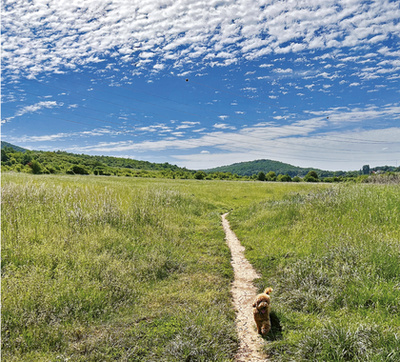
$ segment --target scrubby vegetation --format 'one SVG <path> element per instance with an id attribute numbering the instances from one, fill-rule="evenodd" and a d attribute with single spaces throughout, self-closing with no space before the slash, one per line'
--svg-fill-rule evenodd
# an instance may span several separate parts
<path id="1" fill-rule="evenodd" d="M 104 156 L 91 156 L 82 154 L 80 155 L 59 151 L 54 152 L 32 151 L 20 149 L 18 151 L 11 147 L 5 146 L 1 151 L 1 159 L 2 171 L 12 171 L 25 173 L 42 174 L 63 174 L 80 175 L 113 176 L 131 177 L 154 178 L 181 179 L 206 179 L 211 180 L 215 179 L 224 180 L 249 180 L 249 177 L 241 177 L 235 174 L 218 172 L 210 174 L 206 174 L 201 171 L 197 172 L 166 163 L 160 164 L 130 159 Z"/>
<path id="2" fill-rule="evenodd" d="M 246 255 L 263 277 L 257 282 L 260 290 L 267 285 L 273 287 L 273 332 L 268 338 L 267 351 L 273 360 L 286 361 L 307 361 L 311 360 L 326 361 L 400 361 L 400 228 L 400 185 L 339 185 L 323 190 L 316 190 L 308 195 L 291 194 L 281 200 L 266 200 L 233 212 L 231 224 L 247 250 Z"/>

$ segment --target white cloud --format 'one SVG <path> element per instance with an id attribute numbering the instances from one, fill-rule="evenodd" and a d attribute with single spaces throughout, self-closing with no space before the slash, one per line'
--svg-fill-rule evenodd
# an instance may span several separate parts
<path id="1" fill-rule="evenodd" d="M 182 123 L 182 124 L 177 126 L 176 128 L 177 130 L 182 129 L 187 129 L 192 128 L 197 125 L 201 123 L 199 122 L 195 122 L 185 121 L 183 122 Z"/>
<path id="2" fill-rule="evenodd" d="M 396 104 L 388 104 L 380 110 L 373 106 L 362 108 L 333 108 L 323 111 L 312 111 L 304 112 L 303 119 L 296 120 L 289 124 L 281 125 L 265 122 L 235 130 L 225 124 L 214 124 L 216 130 L 207 132 L 196 138 L 183 138 L 184 134 L 176 133 L 179 139 L 167 139 L 156 141 L 144 141 L 135 143 L 130 141 L 112 142 L 72 149 L 72 151 L 85 152 L 147 152 L 162 151 L 166 153 L 173 154 L 175 150 L 184 150 L 186 155 L 174 155 L 175 159 L 183 161 L 182 165 L 191 168 L 203 168 L 232 163 L 226 160 L 233 159 L 237 162 L 245 159 L 268 158 L 296 164 L 305 167 L 317 167 L 325 169 L 358 169 L 364 164 L 389 164 L 391 160 L 400 159 L 400 127 L 390 127 L 371 130 L 362 129 L 361 126 L 370 119 L 378 119 L 387 117 L 400 119 L 400 106 Z M 209 147 L 213 147 L 214 152 L 204 151 Z M 353 124 L 357 125 L 353 128 L 348 127 Z"/>
<path id="3" fill-rule="evenodd" d="M 88 131 L 74 132 L 62 132 L 54 134 L 50 134 L 37 136 L 33 135 L 25 135 L 17 137 L 13 136 L 7 136 L 7 140 L 13 143 L 23 144 L 27 143 L 46 142 L 58 141 L 63 140 L 81 138 L 86 138 L 100 136 L 106 136 L 119 135 L 122 131 L 103 128 L 99 128 Z"/>
<path id="4" fill-rule="evenodd" d="M 53 108 L 63 104 L 57 104 L 57 102 L 55 101 L 43 101 L 35 104 L 26 106 L 21 109 L 17 112 L 15 116 L 21 116 L 27 113 L 31 113 L 39 111 L 40 109 L 47 108 Z"/>
<path id="5" fill-rule="evenodd" d="M 289 68 L 286 69 L 279 68 L 272 70 L 276 73 L 283 74 L 293 73 L 293 69 Z"/>
<path id="6" fill-rule="evenodd" d="M 359 170 L 365 163 L 374 166 L 389 164 L 394 164 L 400 156 L 399 144 L 400 134 L 400 128 L 388 128 L 383 130 L 335 132 L 307 137 L 293 137 L 277 138 L 269 140 L 265 138 L 266 133 L 235 134 L 219 135 L 202 138 L 204 142 L 208 142 L 220 152 L 205 154 L 194 153 L 182 155 L 172 155 L 180 164 L 192 169 L 201 169 L 264 158 L 285 162 L 302 167 L 310 167 L 333 170 Z M 368 140 L 388 140 L 384 143 L 364 142 Z M 215 145 L 214 141 L 217 136 L 220 140 L 220 144 Z M 383 143 L 389 145 L 389 147 L 382 147 Z M 315 149 L 320 150 L 316 154 Z"/>
<path id="7" fill-rule="evenodd" d="M 23 116 L 24 114 L 37 112 L 39 110 L 47 108 L 47 109 L 57 107 L 63 106 L 63 103 L 58 103 L 55 101 L 43 101 L 30 105 L 25 106 L 17 111 L 14 115 L 14 116 L 9 117 L 2 120 L 2 123 L 6 123 L 17 117 Z"/>
<path id="8" fill-rule="evenodd" d="M 237 129 L 233 126 L 231 126 L 227 124 L 223 123 L 215 123 L 213 126 L 213 128 L 220 129 L 233 129 L 231 130 Z"/>
<path id="9" fill-rule="evenodd" d="M 2 2 L 2 49 L 3 67 L 6 73 L 31 77 L 44 72 L 63 72 L 66 67 L 72 69 L 82 66 L 103 61 L 108 57 L 121 59 L 129 63 L 141 60 L 137 67 L 146 67 L 149 63 L 154 71 L 165 70 L 165 62 L 172 62 L 176 66 L 196 62 L 226 66 L 240 58 L 255 59 L 270 53 L 300 52 L 304 50 L 323 49 L 374 45 L 400 33 L 399 25 L 400 11 L 396 1 L 378 0 L 367 2 L 359 0 L 338 3 L 334 0 L 315 0 L 304 2 L 288 2 L 273 0 L 260 7 L 258 2 L 244 0 L 217 2 L 214 7 L 210 3 L 189 0 L 119 1 L 92 0 L 84 3 L 53 0 L 32 1 Z M 381 53 L 395 54 L 398 50 L 382 48 Z M 263 68 L 272 66 L 266 63 L 259 66 Z"/>

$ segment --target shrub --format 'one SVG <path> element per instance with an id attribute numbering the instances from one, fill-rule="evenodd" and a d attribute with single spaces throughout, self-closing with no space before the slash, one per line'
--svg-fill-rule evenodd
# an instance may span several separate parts
<path id="1" fill-rule="evenodd" d="M 273 171 L 271 171 L 267 173 L 266 178 L 267 181 L 276 181 L 276 173 Z"/>
<path id="2" fill-rule="evenodd" d="M 285 174 L 287 175 L 280 175 L 277 177 L 277 181 L 282 182 L 291 182 L 292 180 L 292 179 L 289 175 Z"/>
<path id="3" fill-rule="evenodd" d="M 88 175 L 89 173 L 85 166 L 81 165 L 74 165 L 65 173 L 70 174 L 75 174 Z"/>
<path id="4" fill-rule="evenodd" d="M 261 181 L 265 181 L 266 180 L 266 176 L 264 172 L 261 171 L 261 173 L 260 171 L 257 177 L 257 180 Z"/>
<path id="5" fill-rule="evenodd" d="M 194 174 L 194 178 L 198 180 L 202 180 L 206 177 L 206 173 L 203 171 L 198 171 Z"/>
<path id="6" fill-rule="evenodd" d="M 32 160 L 32 161 L 28 163 L 28 165 L 31 169 L 33 174 L 38 174 L 42 173 L 42 166 L 38 161 L 34 160 Z"/>
<path id="7" fill-rule="evenodd" d="M 314 171 L 309 171 L 307 175 L 304 177 L 304 181 L 307 182 L 318 182 L 319 180 L 318 174 Z"/>

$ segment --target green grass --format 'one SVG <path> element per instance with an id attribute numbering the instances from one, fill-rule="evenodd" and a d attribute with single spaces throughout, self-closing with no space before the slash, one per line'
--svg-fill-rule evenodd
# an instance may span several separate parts
<path id="1" fill-rule="evenodd" d="M 249 204 L 261 197 L 280 197 L 296 185 L 285 185 L 278 187 L 264 183 L 131 179 L 83 176 L 45 176 L 5 173 L 2 178 L 2 329 L 3 357 L 8 360 L 22 360 L 26 361 L 71 359 L 79 361 L 118 360 L 144 361 L 163 360 L 182 360 L 227 361 L 233 358 L 237 345 L 233 310 L 230 298 L 230 285 L 233 275 L 230 263 L 230 255 L 220 222 L 220 214 L 234 207 Z"/>
<path id="2" fill-rule="evenodd" d="M 260 289 L 270 285 L 274 288 L 273 303 L 275 330 L 268 338 L 267 351 L 274 360 L 375 361 L 400 361 L 400 189 L 398 185 L 385 186 L 357 185 L 346 185 L 317 191 L 307 195 L 290 195 L 280 200 L 264 201 L 236 211 L 231 216 L 232 226 L 247 249 L 247 257 L 263 277 L 257 282 Z"/>
<path id="3" fill-rule="evenodd" d="M 155 361 L 232 361 L 238 345 L 230 289 L 233 274 L 220 220 L 221 213 L 232 210 L 230 216 L 231 225 L 245 246 L 247 256 L 263 277 L 257 281 L 259 289 L 271 285 L 274 289 L 273 295 L 272 332 L 265 343 L 268 353 L 277 360 L 399 360 L 400 330 L 399 230 L 400 192 L 397 185 L 349 185 L 337 186 L 314 184 L 149 179 L 83 176 L 37 175 L 5 173 L 2 178 L 2 357 L 8 361 Z"/>
<path id="4" fill-rule="evenodd" d="M 230 360 L 236 348 L 234 317 L 229 298 L 229 286 L 233 276 L 229 262 L 229 253 L 219 221 L 220 209 L 214 204 L 173 188 L 164 183 L 138 181 L 123 182 L 83 177 L 35 177 L 24 175 L 3 175 L 2 206 L 2 251 L 3 261 L 2 303 L 3 357 L 8 360 L 54 360 L 66 358 L 88 361 L 119 359 L 144 361 L 158 359 L 175 360 L 175 356 L 200 360 Z"/>

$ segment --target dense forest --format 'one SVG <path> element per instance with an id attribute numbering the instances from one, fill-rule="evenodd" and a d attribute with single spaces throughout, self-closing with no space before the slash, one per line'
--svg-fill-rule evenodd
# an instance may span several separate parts
<path id="1" fill-rule="evenodd" d="M 105 156 L 93 156 L 82 154 L 74 154 L 61 151 L 50 152 L 46 151 L 32 151 L 1 141 L 1 171 L 26 172 L 36 174 L 75 174 L 86 175 L 140 177 L 183 179 L 202 179 L 275 181 L 282 182 L 298 182 L 302 181 L 309 182 L 336 182 L 349 181 L 364 182 L 372 175 L 386 173 L 400 173 L 400 168 L 387 166 L 372 169 L 366 164 L 360 171 L 344 172 L 336 172 L 307 168 L 302 168 L 276 161 L 268 160 L 259 160 L 234 164 L 207 170 L 190 170 L 166 163 L 154 163 L 124 158 Z"/>

